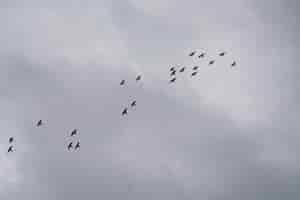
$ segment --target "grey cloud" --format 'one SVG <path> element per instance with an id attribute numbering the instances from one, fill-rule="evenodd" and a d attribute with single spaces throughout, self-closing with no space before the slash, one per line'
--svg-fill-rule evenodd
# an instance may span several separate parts
<path id="1" fill-rule="evenodd" d="M 164 1 L 166 7 L 156 13 L 158 2 L 143 2 L 136 5 L 134 1 L 108 2 L 89 1 L 83 4 L 78 1 L 72 6 L 66 1 L 42 4 L 32 1 L 24 5 L 7 3 L 3 9 L 1 24 L 5 29 L 2 40 L 8 48 L 1 47 L 1 94 L 4 123 L 7 128 L 1 136 L 1 149 L 6 150 L 5 139 L 13 133 L 17 140 L 17 152 L 12 156 L 1 153 L 1 162 L 8 161 L 16 168 L 15 176 L 19 178 L 15 183 L 10 183 L 1 168 L 0 199 L 70 199 L 95 198 L 118 199 L 122 198 L 141 199 L 197 199 L 202 198 L 217 199 L 298 199 L 299 175 L 299 152 L 297 90 L 297 68 L 292 53 L 297 47 L 290 32 L 284 33 L 285 27 L 289 27 L 288 18 L 284 18 L 284 25 L 267 25 L 265 30 L 258 29 L 280 17 L 291 6 L 280 1 L 274 14 L 257 1 L 233 4 L 237 1 L 221 3 L 222 7 L 241 9 L 239 13 L 229 14 L 221 8 L 214 8 L 217 1 L 208 3 L 191 1 L 186 5 L 178 1 Z M 169 64 L 193 65 L 183 57 L 192 48 L 204 48 L 213 54 L 218 44 L 223 44 L 235 51 L 234 56 L 240 60 L 238 70 L 229 72 L 220 67 L 228 61 L 222 62 L 210 71 L 202 68 L 199 79 L 191 82 L 181 77 L 175 85 L 169 86 L 167 77 Z M 69 132 L 74 128 L 78 128 L 82 149 L 78 152 L 67 152 L 65 146 L 70 139 Z M 137 99 L 137 107 L 125 118 L 121 118 L 121 110 L 133 99 Z M 280 43 L 273 29 L 288 37 L 282 57 L 277 57 L 281 54 Z M 258 120 L 240 120 L 232 116 L 232 112 L 237 112 L 241 118 L 249 119 L 252 110 Z M 46 125 L 38 129 L 34 127 L 36 120 L 42 118 Z M 129 81 L 129 87 L 119 88 L 119 81 L 124 78 Z M 137 73 L 143 73 L 143 81 L 137 85 L 134 80 Z M 265 112 L 269 112 L 265 121 L 259 119 Z M 239 20 L 236 15 L 242 15 L 242 11 L 249 12 Z M 269 35 L 268 41 L 264 41 L 264 32 Z M 249 105 L 248 111 L 238 111 Z M 101 41 L 93 46 L 93 40 Z M 37 30 L 49 26 L 48 30 Z M 242 19 L 250 20 L 248 25 Z M 12 18 L 17 12 L 21 15 Z M 288 66 L 281 67 L 286 61 Z M 191 22 L 183 22 L 192 18 Z M 143 6 L 149 6 L 145 11 Z"/>

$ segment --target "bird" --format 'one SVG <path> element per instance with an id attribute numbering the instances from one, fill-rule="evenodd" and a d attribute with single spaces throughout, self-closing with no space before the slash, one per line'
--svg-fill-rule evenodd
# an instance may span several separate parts
<path id="1" fill-rule="evenodd" d="M 232 67 L 236 66 L 236 62 L 234 61 L 231 65 Z"/>
<path id="2" fill-rule="evenodd" d="M 131 103 L 131 107 L 132 107 L 136 106 L 136 100 L 135 100 Z"/>
<path id="3" fill-rule="evenodd" d="M 212 60 L 209 62 L 209 65 L 215 64 L 213 63 L 216 61 Z"/>
<path id="4" fill-rule="evenodd" d="M 177 77 L 175 77 L 171 79 L 170 82 L 171 83 L 175 82 L 176 78 Z"/>
<path id="5" fill-rule="evenodd" d="M 67 147 L 69 151 L 72 147 L 73 149 L 73 142 L 70 142 Z"/>
<path id="6" fill-rule="evenodd" d="M 12 145 L 10 146 L 9 147 L 7 152 L 10 153 L 8 152 L 13 152 L 13 146 Z"/>
<path id="7" fill-rule="evenodd" d="M 12 137 L 9 138 L 9 143 L 12 143 L 14 140 L 14 138 Z"/>
<path id="8" fill-rule="evenodd" d="M 71 137 L 75 135 L 77 135 L 77 129 L 74 129 L 71 133 Z"/>
<path id="9" fill-rule="evenodd" d="M 78 141 L 75 147 L 75 151 L 76 150 L 80 148 L 80 142 Z"/>
<path id="10" fill-rule="evenodd" d="M 139 75 L 136 77 L 136 81 L 142 80 L 141 79 L 141 75 Z"/>
<path id="11" fill-rule="evenodd" d="M 37 124 L 37 128 L 38 127 L 42 125 L 42 120 L 39 120 Z"/>
<path id="12" fill-rule="evenodd" d="M 124 116 L 128 114 L 128 109 L 126 108 L 124 108 L 122 112 L 122 116 Z"/>
<path id="13" fill-rule="evenodd" d="M 180 72 L 184 72 L 185 68 L 186 67 L 182 67 L 179 71 Z"/>
<path id="14" fill-rule="evenodd" d="M 189 56 L 194 56 L 196 53 L 196 51 L 194 51 L 190 53 Z"/>
<path id="15" fill-rule="evenodd" d="M 173 76 L 177 73 L 176 72 L 175 70 L 173 71 L 172 71 L 170 75 Z"/>
<path id="16" fill-rule="evenodd" d="M 200 58 L 204 58 L 205 54 L 206 53 L 202 53 L 197 57 Z"/>
<path id="17" fill-rule="evenodd" d="M 120 85 L 124 85 L 125 84 L 125 80 L 122 80 L 120 83 Z"/>
<path id="18" fill-rule="evenodd" d="M 194 65 L 193 70 L 196 70 L 200 67 L 196 66 L 195 66 Z"/>
<path id="19" fill-rule="evenodd" d="M 173 71 L 175 71 L 175 67 L 171 67 L 170 69 L 171 73 Z"/>
<path id="20" fill-rule="evenodd" d="M 197 71 L 194 71 L 191 75 L 191 76 L 195 76 L 197 73 Z"/>
<path id="21" fill-rule="evenodd" d="M 226 52 L 223 52 L 219 53 L 219 56 L 223 56 L 227 53 Z"/>

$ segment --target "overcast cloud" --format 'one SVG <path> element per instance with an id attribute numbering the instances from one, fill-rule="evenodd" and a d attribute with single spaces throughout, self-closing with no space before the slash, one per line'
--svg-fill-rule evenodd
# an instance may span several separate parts
<path id="1" fill-rule="evenodd" d="M 296 61 L 299 50 L 298 26 L 300 5 L 298 1 L 271 0 L 229 0 L 225 1 L 179 0 L 164 0 L 156 1 L 144 0 L 104 1 L 100 0 L 74 1 L 59 0 L 43 1 L 32 0 L 26 1 L 0 0 L 0 25 L 1 29 L 0 46 L 0 128 L 0 199 L 23 200 L 135 199 L 170 199 L 254 200 L 278 199 L 294 200 L 299 199 L 300 176 L 299 95 L 299 68 Z M 190 67 L 196 64 L 200 66 L 200 74 L 194 79 L 181 76 L 173 86 L 168 84 L 169 66 L 178 64 Z M 70 139 L 69 135 L 73 128 L 78 128 L 81 150 L 77 152 L 66 152 L 66 145 Z M 205 61 L 188 58 L 188 53 L 194 49 L 207 52 L 208 56 Z M 125 119 L 120 116 L 123 107 L 129 105 L 133 99 L 137 99 L 137 106 Z M 221 51 L 230 52 L 223 58 L 217 58 L 215 66 L 209 68 L 206 63 Z M 16 141 L 16 152 L 7 155 L 8 139 L 12 135 Z M 34 127 L 38 119 L 44 119 L 45 125 L 39 128 Z M 118 86 L 121 79 L 129 80 L 125 89 Z M 134 80 L 137 74 L 142 74 L 143 80 L 137 85 Z M 233 70 L 229 66 L 234 59 L 239 64 Z"/>

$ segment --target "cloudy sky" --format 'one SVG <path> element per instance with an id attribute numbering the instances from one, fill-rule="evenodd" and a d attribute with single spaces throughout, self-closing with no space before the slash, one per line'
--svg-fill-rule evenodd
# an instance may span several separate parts
<path id="1" fill-rule="evenodd" d="M 230 0 L 224 1 L 182 0 L 109 0 L 73 0 L 29 1 L 0 0 L 0 110 L 0 199 L 27 200 L 134 199 L 157 199 L 264 200 L 295 200 L 300 198 L 300 124 L 296 121 L 300 118 L 299 68 L 296 61 L 300 46 L 298 20 L 300 3 L 296 0 Z M 191 79 L 188 73 L 182 74 L 174 85 L 168 84 L 170 65 L 200 66 L 200 74 Z M 77 152 L 66 152 L 66 144 L 72 139 L 68 136 L 74 127 L 80 131 L 74 141 L 81 140 L 81 149 Z M 121 110 L 134 99 L 138 100 L 136 108 L 130 109 L 127 118 L 121 118 Z M 205 51 L 208 55 L 204 60 L 194 59 L 187 56 L 192 50 Z M 7 154 L 9 136 L 15 137 L 15 153 Z M 44 119 L 45 125 L 39 128 L 34 127 L 38 119 Z M 127 80 L 127 87 L 121 88 L 118 84 L 122 78 Z M 135 80 L 136 74 L 142 74 L 143 80 L 137 85 Z M 207 67 L 207 61 L 216 58 L 215 66 Z M 215 56 L 222 51 L 228 51 L 227 56 L 220 58 Z M 234 59 L 239 64 L 233 70 L 229 66 Z"/>

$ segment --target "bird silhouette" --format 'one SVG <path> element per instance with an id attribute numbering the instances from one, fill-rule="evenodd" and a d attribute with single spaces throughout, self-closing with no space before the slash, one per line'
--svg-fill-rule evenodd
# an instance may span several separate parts
<path id="1" fill-rule="evenodd" d="M 171 83 L 175 82 L 176 78 L 177 77 L 175 77 L 171 79 L 170 82 Z"/>
<path id="2" fill-rule="evenodd" d="M 212 60 L 209 62 L 209 65 L 215 64 L 213 63 L 216 61 Z"/>
<path id="3" fill-rule="evenodd" d="M 10 153 L 8 152 L 13 152 L 13 146 L 12 145 L 10 146 L 9 147 L 7 152 Z"/>
<path id="4" fill-rule="evenodd" d="M 172 71 L 170 75 L 173 76 L 177 73 L 176 72 L 175 70 L 173 71 Z"/>
<path id="5" fill-rule="evenodd" d="M 67 148 L 69 151 L 72 147 L 73 149 L 73 142 L 70 142 L 67 147 Z"/>
<path id="6" fill-rule="evenodd" d="M 132 107 L 136 106 L 136 100 L 135 100 L 131 103 L 131 107 Z"/>
<path id="7" fill-rule="evenodd" d="M 189 56 L 194 56 L 196 53 L 196 51 L 194 51 L 190 53 Z"/>
<path id="8" fill-rule="evenodd" d="M 43 124 L 42 120 L 39 120 L 37 124 L 37 127 L 41 126 Z"/>
<path id="9" fill-rule="evenodd" d="M 234 61 L 231 65 L 232 67 L 236 66 L 236 62 Z"/>
<path id="10" fill-rule="evenodd" d="M 180 72 L 184 72 L 185 68 L 186 67 L 182 67 L 179 71 Z"/>
<path id="11" fill-rule="evenodd" d="M 175 67 L 171 67 L 170 69 L 171 73 L 173 71 L 175 71 Z"/>
<path id="12" fill-rule="evenodd" d="M 197 73 L 197 71 L 196 71 L 192 73 L 191 76 L 195 76 Z"/>
<path id="13" fill-rule="evenodd" d="M 126 108 L 124 108 L 122 112 L 122 116 L 124 116 L 128 114 L 128 109 Z"/>
<path id="14" fill-rule="evenodd" d="M 80 143 L 79 140 L 75 146 L 75 150 L 79 149 L 80 147 Z"/>
<path id="15" fill-rule="evenodd" d="M 124 85 L 125 84 L 125 80 L 122 80 L 120 83 L 120 85 Z"/>
<path id="16" fill-rule="evenodd" d="M 194 65 L 193 70 L 196 70 L 200 67 L 196 66 L 195 66 Z"/>
<path id="17" fill-rule="evenodd" d="M 227 53 L 226 52 L 223 52 L 219 53 L 219 56 L 223 56 Z"/>
<path id="18" fill-rule="evenodd" d="M 204 58 L 205 54 L 206 53 L 202 53 L 197 57 L 200 58 Z"/>
<path id="19" fill-rule="evenodd" d="M 9 143 L 12 143 L 14 140 L 14 138 L 12 137 L 9 138 Z"/>
<path id="20" fill-rule="evenodd" d="M 136 81 L 142 80 L 141 79 L 141 75 L 139 75 L 136 77 Z"/>
<path id="21" fill-rule="evenodd" d="M 77 135 L 77 129 L 74 129 L 71 133 L 71 137 L 75 135 Z"/>

